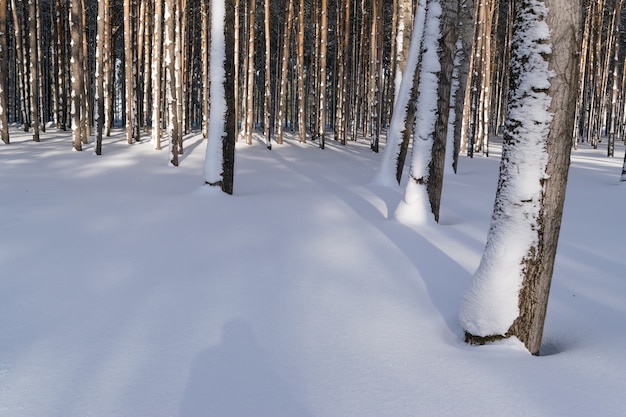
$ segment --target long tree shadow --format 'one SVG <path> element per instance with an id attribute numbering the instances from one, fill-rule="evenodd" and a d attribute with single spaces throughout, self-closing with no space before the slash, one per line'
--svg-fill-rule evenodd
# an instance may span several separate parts
<path id="1" fill-rule="evenodd" d="M 422 233 L 418 230 L 402 224 L 392 219 L 386 221 L 377 207 L 347 186 L 331 180 L 326 176 L 333 176 L 332 172 L 324 172 L 325 175 L 317 175 L 310 179 L 334 194 L 371 225 L 375 227 L 400 250 L 412 264 L 422 279 L 428 296 L 434 307 L 440 314 L 454 339 L 462 340 L 463 334 L 456 314 L 463 292 L 471 279 L 471 273 L 445 252 L 428 239 L 427 235 Z M 394 209 L 392 201 L 392 196 L 388 189 L 372 190 L 375 186 L 365 183 L 368 188 L 384 202 L 388 213 L 393 213 Z M 305 176 L 310 176 L 289 160 L 276 153 L 275 158 L 295 172 Z M 418 291 L 414 277 L 394 277 L 409 283 Z M 424 228 L 445 227 L 436 225 L 425 225 Z M 401 198 L 401 194 L 396 197 Z"/>
<path id="2" fill-rule="evenodd" d="M 295 397 L 288 386 L 274 370 L 269 355 L 258 343 L 250 325 L 243 320 L 235 319 L 224 324 L 222 331 L 222 339 L 220 344 L 200 352 L 192 363 L 189 378 L 180 410 L 180 417 L 257 417 L 262 416 L 283 417 L 312 417 Z"/>

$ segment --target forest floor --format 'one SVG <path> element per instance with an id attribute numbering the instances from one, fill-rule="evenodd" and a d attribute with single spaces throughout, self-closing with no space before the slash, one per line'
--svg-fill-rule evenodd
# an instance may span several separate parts
<path id="1" fill-rule="evenodd" d="M 491 217 L 499 168 L 498 145 L 494 142 L 490 157 L 461 158 L 458 175 L 446 175 L 440 225 L 413 227 L 393 220 L 403 190 L 371 185 L 380 159 L 364 141 L 341 146 L 329 139 L 326 150 L 290 140 L 268 152 L 259 137 L 252 146 L 237 144 L 234 196 L 227 196 L 201 185 L 205 145 L 200 135 L 188 135 L 179 168 L 168 166 L 167 149 L 155 152 L 148 140 L 128 146 L 120 130 L 105 140 L 102 157 L 94 155 L 92 143 L 82 152 L 72 152 L 70 132 L 48 131 L 34 144 L 27 135 L 12 128 L 12 144 L 0 146 L 0 413 L 4 417 L 163 417 L 167 416 L 308 417 L 521 416 L 616 417 L 626 415 L 626 228 L 624 224 L 626 184 L 619 182 L 625 147 L 620 145 L 615 159 L 585 145 L 574 153 L 541 356 L 534 357 L 513 341 L 482 347 L 466 346 L 457 318 L 460 300 L 479 263 Z"/>

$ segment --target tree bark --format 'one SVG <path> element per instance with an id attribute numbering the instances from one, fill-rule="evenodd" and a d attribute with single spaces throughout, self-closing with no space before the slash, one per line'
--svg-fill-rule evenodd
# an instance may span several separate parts
<path id="1" fill-rule="evenodd" d="M 40 105 L 40 80 L 39 65 L 38 44 L 39 40 L 37 34 L 37 21 L 38 17 L 36 11 L 36 6 L 34 0 L 29 0 L 29 15 L 28 19 L 29 23 L 30 59 L 30 88 L 31 92 L 30 99 L 30 106 L 32 118 L 33 136 L 33 141 L 40 142 L 40 114 L 41 110 Z"/>
<path id="2" fill-rule="evenodd" d="M 460 318 L 466 333 L 466 341 L 479 344 L 515 336 L 534 354 L 539 353 L 562 216 L 574 126 L 580 44 L 580 23 L 582 6 L 580 1 L 562 0 L 521 0 L 516 4 L 511 69 L 512 90 L 509 100 L 509 114 L 505 128 L 505 138 L 498 190 L 485 253 L 461 308 Z M 501 289 L 499 300 L 492 300 L 488 294 Z M 535 110 L 546 108 L 545 112 L 524 113 L 526 107 Z M 529 41 L 530 32 L 544 34 Z M 491 307 L 504 302 L 508 305 L 505 309 Z M 528 161 L 529 155 L 540 155 L 539 160 Z M 536 184 L 532 189 L 527 188 L 530 183 Z M 526 134 L 529 127 L 534 134 Z M 516 242 L 512 246 L 502 242 Z"/>
<path id="3" fill-rule="evenodd" d="M 95 118 L 96 136 L 95 153 L 101 156 L 102 148 L 102 142 L 104 127 L 104 117 L 105 113 L 104 108 L 104 63 L 106 55 L 105 46 L 105 39 L 107 32 L 106 27 L 108 24 L 109 0 L 100 0 L 98 4 L 97 32 L 96 45 L 96 58 L 95 79 L 96 83 L 95 90 Z"/>
<path id="4" fill-rule="evenodd" d="M 72 59 L 71 70 L 71 110 L 70 110 L 72 122 L 73 148 L 77 151 L 82 151 L 82 145 L 85 141 L 87 136 L 84 127 L 84 119 L 86 116 L 83 111 L 84 91 L 84 78 L 83 49 L 79 47 L 71 48 Z M 81 45 L 82 41 L 82 22 L 83 10 L 81 0 L 71 0 L 70 21 L 71 39 L 73 45 Z"/>
<path id="5" fill-rule="evenodd" d="M 233 15 L 234 9 L 233 0 L 214 0 L 211 4 L 212 9 L 211 16 L 211 51 L 210 55 L 212 71 L 211 86 L 211 102 L 214 103 L 209 122 L 209 135 L 206 150 L 204 170 L 204 180 L 207 185 L 221 187 L 222 191 L 228 194 L 233 194 L 235 150 L 235 91 L 234 44 Z M 214 40 L 223 38 L 225 42 L 218 42 Z"/>
<path id="6" fill-rule="evenodd" d="M 161 117 L 162 97 L 162 91 L 161 84 L 162 80 L 163 68 L 162 62 L 163 28 L 162 22 L 163 18 L 162 13 L 163 0 L 155 0 L 154 23 L 153 40 L 154 50 L 152 62 L 152 89 L 153 93 L 152 106 L 152 136 L 151 140 L 153 148 L 161 151 L 161 139 L 163 122 Z"/>
<path id="7" fill-rule="evenodd" d="M 7 35 L 6 31 L 7 11 L 7 0 L 0 0 L 0 137 L 5 144 L 9 144 L 10 142 L 8 126 L 8 111 L 7 88 L 8 69 L 7 62 Z"/>

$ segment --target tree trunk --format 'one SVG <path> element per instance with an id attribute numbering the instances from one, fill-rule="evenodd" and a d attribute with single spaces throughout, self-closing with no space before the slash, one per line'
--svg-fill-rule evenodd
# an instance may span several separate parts
<path id="1" fill-rule="evenodd" d="M 96 136 L 95 153 L 101 156 L 102 146 L 102 140 L 104 128 L 104 70 L 103 72 L 106 53 L 105 48 L 106 27 L 108 24 L 109 0 L 100 0 L 98 4 L 97 34 L 96 43 L 96 57 L 95 80 L 96 84 L 95 89 L 95 118 Z"/>
<path id="2" fill-rule="evenodd" d="M 264 0 L 264 24 L 265 46 L 265 73 L 264 96 L 264 135 L 266 139 L 266 145 L 267 149 L 271 149 L 272 117 L 271 92 L 271 42 L 270 19 L 270 0 Z M 293 11 L 293 1 L 290 1 L 290 7 Z"/>
<path id="3" fill-rule="evenodd" d="M 163 39 L 162 10 L 163 0 L 155 0 L 153 41 L 154 49 L 152 64 L 152 90 L 153 94 L 152 103 L 152 136 L 151 140 L 153 148 L 161 151 L 161 138 L 163 122 L 161 115 L 162 100 L 163 102 L 161 84 L 163 71 L 162 56 Z"/>
<path id="4" fill-rule="evenodd" d="M 165 0 L 165 8 L 164 13 L 165 19 L 164 23 L 165 29 L 165 58 L 166 80 L 166 89 L 168 109 L 168 121 L 167 125 L 170 141 L 170 152 L 171 156 L 170 163 L 175 166 L 178 166 L 178 142 L 180 134 L 177 106 L 177 101 L 176 74 L 176 41 L 175 37 L 176 15 L 176 0 Z"/>
<path id="5" fill-rule="evenodd" d="M 248 56 L 247 61 L 248 65 L 247 72 L 246 100 L 245 129 L 246 144 L 251 145 L 252 144 L 253 122 L 254 124 L 253 115 L 254 92 L 255 78 L 255 34 L 256 0 L 250 0 L 249 17 L 249 21 Z"/>
<path id="6" fill-rule="evenodd" d="M 298 25 L 297 70 L 298 82 L 297 80 L 298 98 L 298 125 L 300 141 L 302 143 L 306 143 L 306 131 L 305 108 L 304 77 L 304 34 L 305 30 L 304 25 L 304 6 L 305 8 L 304 0 L 299 0 Z"/>
<path id="7" fill-rule="evenodd" d="M 327 43 L 328 35 L 327 12 L 327 0 L 321 0 L 320 21 L 320 47 L 319 51 L 320 57 L 319 84 L 318 82 L 319 96 L 318 108 L 319 114 L 318 130 L 319 141 L 319 145 L 321 149 L 325 148 L 326 95 L 326 89 Z"/>
<path id="8" fill-rule="evenodd" d="M 574 126 L 580 43 L 581 2 L 568 0 L 523 0 L 516 3 L 512 49 L 511 76 L 512 87 L 509 101 L 500 176 L 492 221 L 484 254 L 471 286 L 463 300 L 460 313 L 461 323 L 466 332 L 466 341 L 479 344 L 508 337 L 517 337 L 533 355 L 539 353 L 563 209 Z M 496 301 L 492 294 L 499 294 Z"/>
<path id="9" fill-rule="evenodd" d="M 419 70 L 421 59 L 421 47 L 423 39 L 425 18 L 426 11 L 424 2 L 420 2 L 415 11 L 414 26 L 411 31 L 411 39 L 406 48 L 407 54 L 399 86 L 397 90 L 393 113 L 387 136 L 387 142 L 375 182 L 388 186 L 400 184 L 406 158 L 415 122 L 415 103 L 417 99 L 417 86 L 419 82 Z"/>
<path id="10" fill-rule="evenodd" d="M 125 84 L 126 88 L 125 92 L 126 112 L 126 133 L 127 143 L 131 144 L 135 141 L 139 140 L 137 133 L 138 129 L 136 117 L 137 111 L 137 95 L 136 90 L 135 45 L 136 34 L 135 33 L 135 15 L 131 0 L 124 0 L 124 42 Z"/>
<path id="11" fill-rule="evenodd" d="M 84 91 L 84 70 L 82 48 L 71 48 L 72 59 L 71 70 L 71 110 L 70 110 L 72 122 L 73 148 L 77 151 L 82 151 L 82 145 L 86 139 L 86 132 L 84 129 L 84 119 L 86 116 L 83 111 Z M 70 26 L 72 42 L 75 45 L 81 45 L 83 39 L 82 34 L 82 25 L 81 16 L 83 16 L 82 0 L 72 0 L 70 14 Z"/>
<path id="12" fill-rule="evenodd" d="M 223 38 L 224 42 L 212 42 L 210 55 L 212 71 L 211 86 L 211 94 L 212 109 L 209 122 L 209 135 L 207 142 L 204 171 L 204 179 L 206 184 L 210 186 L 219 186 L 226 194 L 233 194 L 235 146 L 235 108 L 234 59 L 233 0 L 213 0 L 211 4 L 211 39 L 218 39 Z"/>
<path id="13" fill-rule="evenodd" d="M 30 88 L 31 92 L 30 99 L 30 106 L 32 118 L 33 136 L 33 141 L 38 142 L 40 141 L 40 114 L 41 110 L 40 105 L 40 90 L 39 86 L 40 82 L 39 67 L 38 44 L 39 40 L 37 34 L 37 19 L 36 6 L 34 0 L 29 0 L 29 15 L 28 20 L 29 24 L 30 58 Z"/>
<path id="14" fill-rule="evenodd" d="M 8 115 L 7 84 L 8 73 L 7 58 L 7 34 L 6 30 L 7 12 L 7 0 L 0 0 L 0 137 L 5 144 L 9 144 Z"/>
<path id="15" fill-rule="evenodd" d="M 285 17 L 283 40 L 283 47 L 281 63 L 280 83 L 279 94 L 279 107 L 277 121 L 277 143 L 282 145 L 284 131 L 287 89 L 287 84 L 288 68 L 290 44 L 293 15 L 293 1 L 289 1 Z"/>

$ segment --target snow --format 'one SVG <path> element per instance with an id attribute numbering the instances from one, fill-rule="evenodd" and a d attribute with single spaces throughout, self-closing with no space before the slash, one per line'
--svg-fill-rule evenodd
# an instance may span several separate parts
<path id="1" fill-rule="evenodd" d="M 234 196 L 205 192 L 202 175 L 205 143 L 200 133 L 187 137 L 180 168 L 167 167 L 167 151 L 155 152 L 148 140 L 127 146 L 122 129 L 104 140 L 102 157 L 91 154 L 92 143 L 84 145 L 85 152 L 71 152 L 71 133 L 49 129 L 39 144 L 15 127 L 11 129 L 11 145 L 0 145 L 0 294 L 0 414 L 4 417 L 235 416 L 394 417 L 435 416 L 622 416 L 626 414 L 626 290 L 623 230 L 620 214 L 626 198 L 619 181 L 624 154 L 620 145 L 613 160 L 583 144 L 574 155 L 543 345 L 544 356 L 532 357 L 514 339 L 485 347 L 466 346 L 457 316 L 461 297 L 479 263 L 488 230 L 499 167 L 497 140 L 492 143 L 492 157 L 461 158 L 458 175 L 446 178 L 440 224 L 409 229 L 390 216 L 402 191 L 370 184 L 381 158 L 363 141 L 343 147 L 330 140 L 324 152 L 293 137 L 269 153 L 260 134 L 253 145 L 238 144 Z"/>
<path id="2" fill-rule="evenodd" d="M 516 76 L 508 107 L 505 137 L 511 138 L 505 142 L 503 151 L 508 161 L 503 171 L 498 194 L 497 209 L 493 215 L 486 248 L 471 286 L 464 297 L 460 312 L 460 319 L 464 329 L 475 336 L 505 335 L 519 315 L 519 296 L 524 276 L 524 260 L 532 249 L 538 249 L 539 220 L 544 192 L 542 182 L 546 177 L 547 156 L 546 145 L 553 115 L 549 111 L 551 98 L 545 91 L 550 85 L 549 79 L 553 76 L 543 55 L 551 52 L 550 31 L 545 20 L 547 9 L 542 1 L 530 1 L 527 12 L 521 11 L 514 31 L 511 70 Z"/>

